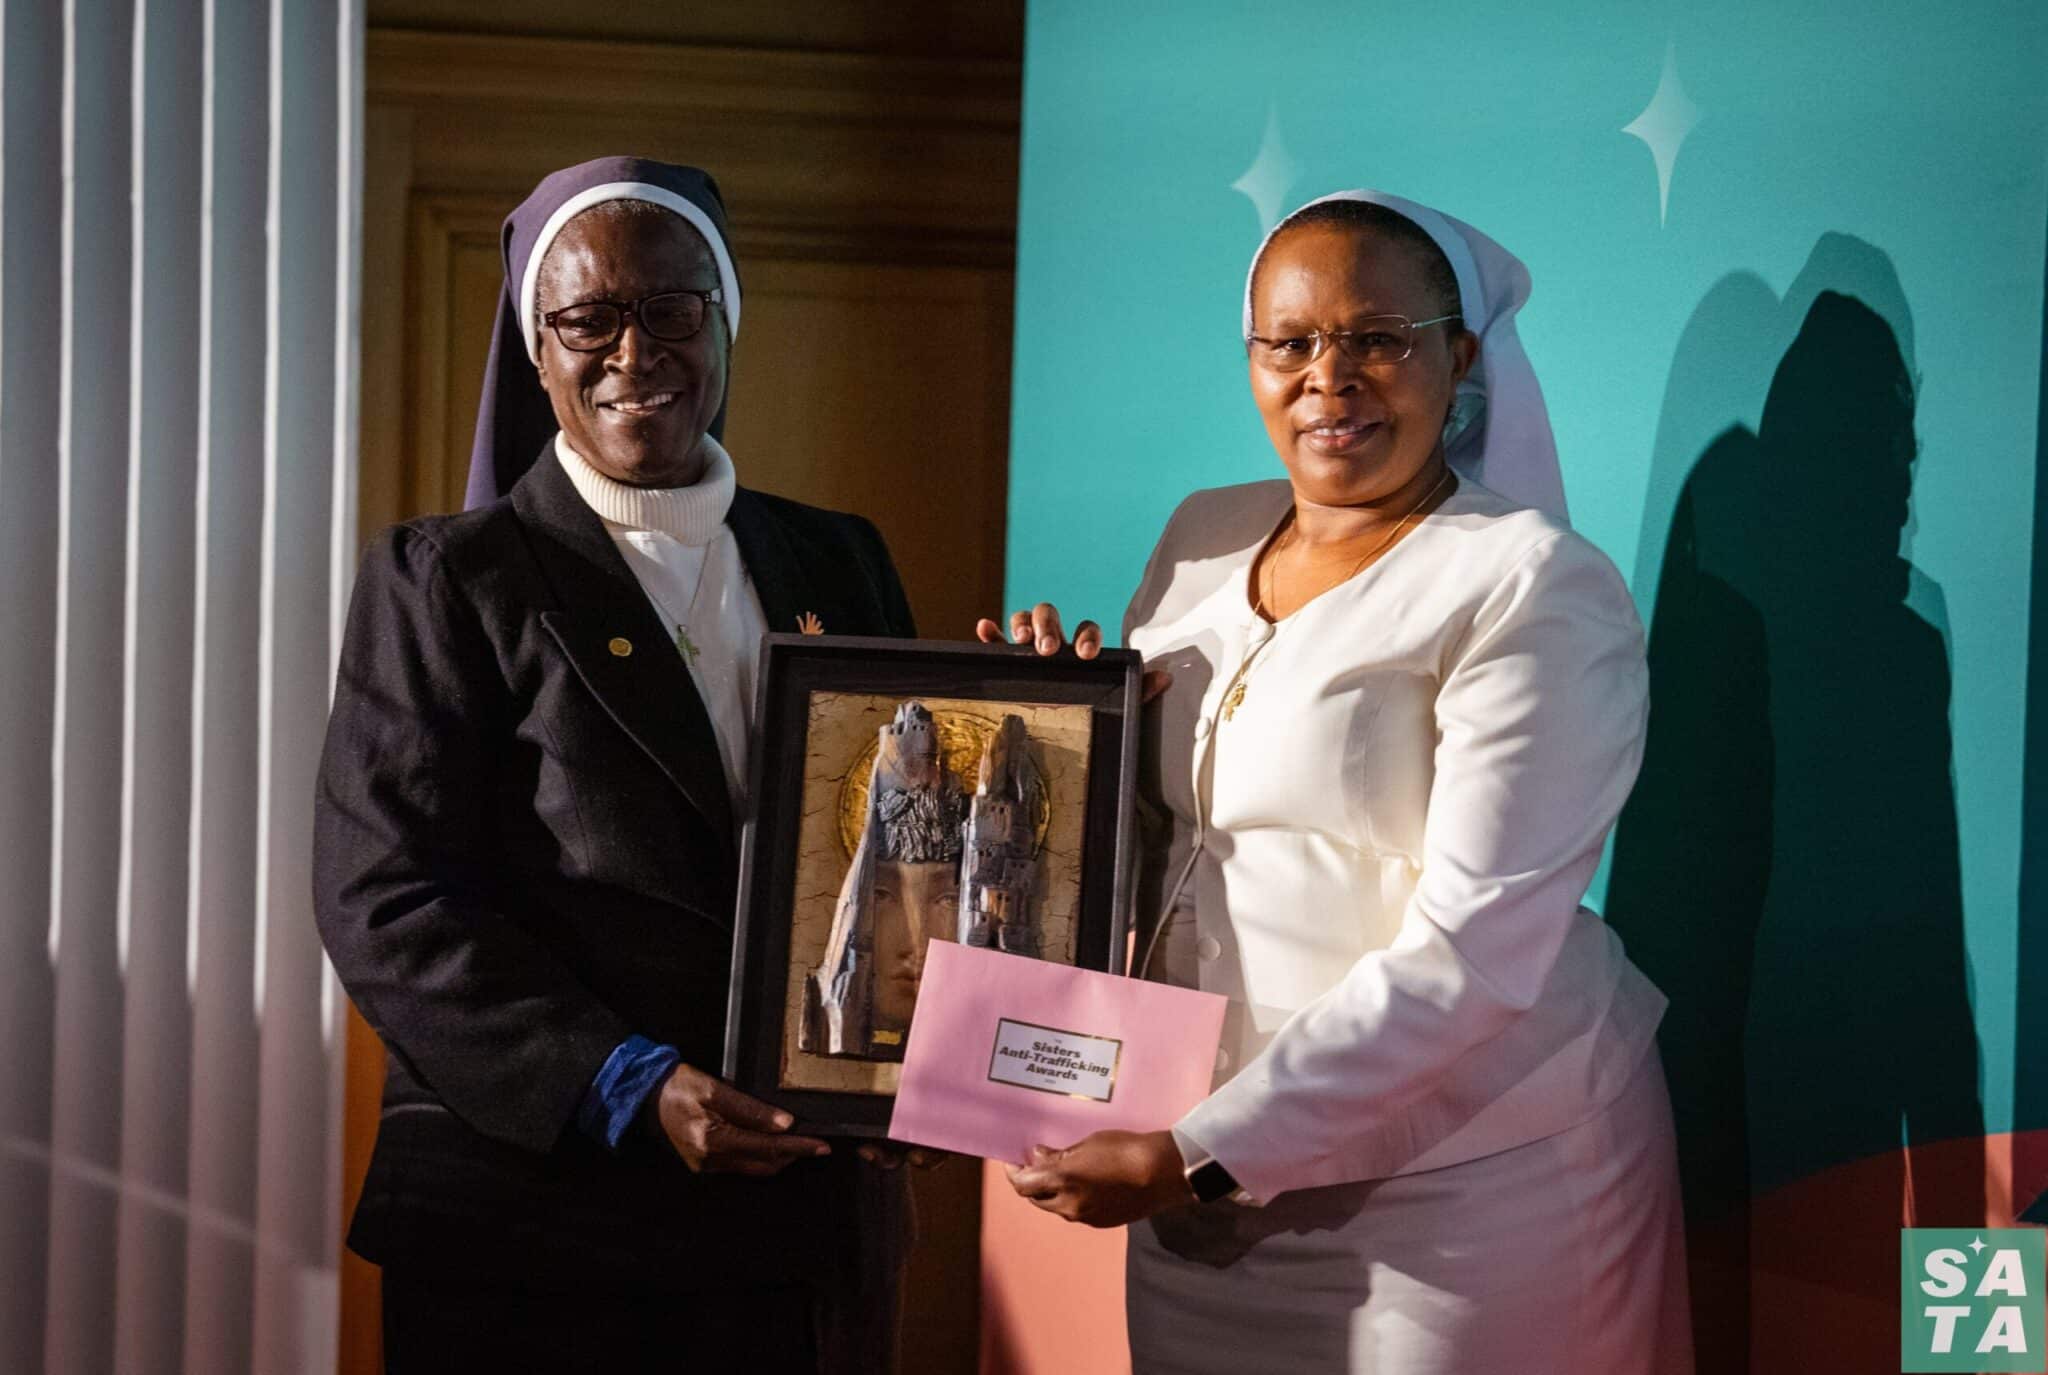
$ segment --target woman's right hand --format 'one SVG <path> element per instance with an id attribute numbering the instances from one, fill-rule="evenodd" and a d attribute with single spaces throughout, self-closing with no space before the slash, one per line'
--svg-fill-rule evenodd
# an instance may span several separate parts
<path id="1" fill-rule="evenodd" d="M 1039 655 L 1056 655 L 1065 645 L 1059 612 L 1052 603 L 1042 602 L 1029 610 L 1014 611 L 1009 618 L 1009 641 L 1016 644 L 1031 644 Z M 1075 629 L 1073 647 L 1077 657 L 1086 660 L 1099 656 L 1102 646 L 1102 633 L 1098 623 L 1085 619 Z M 1146 670 L 1142 676 L 1141 703 L 1150 703 L 1171 685 L 1171 675 L 1163 670 Z M 976 624 L 976 637 L 983 643 L 1000 643 L 1004 641 L 1002 630 L 994 620 L 984 617 Z"/>

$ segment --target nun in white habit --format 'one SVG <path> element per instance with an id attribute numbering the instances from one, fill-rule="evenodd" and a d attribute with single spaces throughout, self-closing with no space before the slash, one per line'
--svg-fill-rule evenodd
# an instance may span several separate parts
<path id="1" fill-rule="evenodd" d="M 1520 261 L 1471 226 L 1391 195 L 1355 190 L 1310 203 L 1277 225 L 1253 260 L 1243 313 L 1251 388 L 1286 478 L 1194 493 L 1169 519 L 1126 616 L 1124 641 L 1172 679 L 1155 700 L 1145 789 L 1166 823 L 1147 850 L 1144 976 L 1225 994 L 1230 1004 L 1213 1092 L 1169 1132 L 1097 1134 L 1012 1171 L 1017 1192 L 1062 1217 L 1129 1228 L 1128 1319 L 1138 1372 L 1357 1372 L 1361 1375 L 1628 1375 L 1692 1370 L 1674 1139 L 1654 1036 L 1665 1002 L 1582 898 L 1641 761 L 1647 706 L 1643 632 L 1624 583 L 1605 555 L 1569 528 L 1545 403 L 1513 326 L 1530 284 Z M 1011 617 L 1011 638 L 1058 642 L 1057 613 L 1045 606 Z M 1084 623 L 1075 645 L 1092 654 L 1101 632 Z"/>

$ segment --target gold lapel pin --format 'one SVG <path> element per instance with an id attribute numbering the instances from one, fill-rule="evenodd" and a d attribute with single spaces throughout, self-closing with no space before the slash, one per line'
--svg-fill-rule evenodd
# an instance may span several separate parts
<path id="1" fill-rule="evenodd" d="M 800 633 L 807 636 L 824 635 L 824 627 L 822 622 L 813 612 L 805 612 L 797 618 L 797 625 Z"/>
<path id="2" fill-rule="evenodd" d="M 608 647 L 612 655 L 623 658 L 631 655 L 633 651 L 632 643 L 625 637 L 614 637 L 608 642 Z"/>

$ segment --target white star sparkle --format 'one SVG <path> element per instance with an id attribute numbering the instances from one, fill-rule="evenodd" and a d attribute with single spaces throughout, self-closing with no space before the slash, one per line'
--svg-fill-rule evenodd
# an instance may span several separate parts
<path id="1" fill-rule="evenodd" d="M 1666 222 L 1672 173 L 1681 145 L 1702 117 L 1702 112 L 1685 91 L 1676 67 L 1675 46 L 1668 44 L 1659 84 L 1650 102 L 1640 114 L 1621 130 L 1643 141 L 1652 153 L 1658 175 L 1660 199 L 1660 226 Z"/>
<path id="2" fill-rule="evenodd" d="M 1252 163 L 1231 186 L 1251 201 L 1259 217 L 1262 233 L 1270 230 L 1280 217 L 1287 194 L 1299 175 L 1300 168 L 1288 151 L 1283 140 L 1276 106 L 1269 105 L 1268 117 L 1261 145 Z"/>
<path id="3" fill-rule="evenodd" d="M 1972 1241 L 1969 1245 L 1971 1250 L 1975 1253 L 1981 1254 L 1986 1245 L 1979 1236 Z"/>

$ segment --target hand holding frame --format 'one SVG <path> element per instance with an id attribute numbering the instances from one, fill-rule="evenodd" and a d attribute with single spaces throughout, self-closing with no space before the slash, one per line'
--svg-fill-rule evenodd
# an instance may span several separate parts
<path id="1" fill-rule="evenodd" d="M 1009 618 L 1009 641 L 1018 644 L 1031 643 L 1038 654 L 1048 656 L 1058 653 L 1065 645 L 1060 615 L 1053 603 L 1041 602 L 1031 609 L 1014 611 Z M 1102 630 L 1094 620 L 1084 620 L 1076 628 L 1072 643 L 1077 657 L 1086 660 L 1096 658 L 1102 648 Z M 1171 675 L 1163 670 L 1146 670 L 1142 677 L 1141 703 L 1150 703 L 1171 685 Z M 1003 632 L 993 619 L 983 618 L 976 624 L 976 638 L 983 643 L 1003 643 Z"/>

